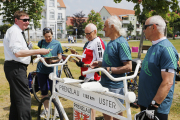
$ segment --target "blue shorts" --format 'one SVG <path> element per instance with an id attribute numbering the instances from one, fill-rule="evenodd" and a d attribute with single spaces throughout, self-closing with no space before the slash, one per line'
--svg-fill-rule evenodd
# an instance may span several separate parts
<path id="1" fill-rule="evenodd" d="M 124 95 L 124 90 L 123 89 L 125 88 L 112 89 L 114 88 L 108 88 L 110 92 L 116 93 L 119 94 Z M 124 100 L 123 99 L 119 99 L 119 101 L 123 104 L 124 104 Z"/>
<path id="2" fill-rule="evenodd" d="M 37 78 L 40 86 L 41 94 L 42 95 L 47 95 L 48 93 L 48 88 L 49 88 L 52 94 L 52 83 L 53 81 L 49 79 L 49 74 L 37 73 Z"/>

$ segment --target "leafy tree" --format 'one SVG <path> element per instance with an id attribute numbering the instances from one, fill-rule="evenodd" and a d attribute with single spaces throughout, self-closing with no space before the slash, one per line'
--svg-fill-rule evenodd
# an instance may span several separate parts
<path id="1" fill-rule="evenodd" d="M 4 35 L 6 33 L 7 29 L 11 27 L 13 25 L 9 24 L 3 24 L 5 25 L 1 25 L 0 28 L 1 34 Z"/>
<path id="2" fill-rule="evenodd" d="M 74 30 L 73 31 L 73 26 L 71 25 L 67 26 L 66 25 L 67 34 L 72 35 Z"/>
<path id="3" fill-rule="evenodd" d="M 134 30 L 134 26 L 131 22 L 131 20 L 129 25 L 128 23 L 127 29 L 130 33 L 131 36 L 131 32 Z"/>
<path id="4" fill-rule="evenodd" d="M 74 29 L 76 26 L 77 30 L 77 34 L 79 38 L 79 35 L 83 35 L 84 34 L 83 25 L 84 21 L 85 23 L 85 19 L 84 16 L 86 15 L 81 12 L 83 11 L 80 12 L 72 15 L 74 15 L 72 22 L 73 26 Z M 76 29 L 73 30 L 75 31 L 71 34 L 75 35 L 76 33 Z"/>
<path id="5" fill-rule="evenodd" d="M 0 15 L 3 15 L 3 22 L 7 22 L 11 24 L 15 23 L 14 22 L 14 21 L 13 17 L 12 17 L 15 12 L 15 11 L 20 10 L 22 10 L 28 13 L 31 20 L 33 20 L 34 25 L 35 29 L 40 27 L 40 22 L 38 21 L 42 18 L 41 13 L 43 9 L 42 6 L 44 6 L 44 0 L 1 0 L 0 2 L 2 2 L 4 7 L 1 8 L 2 13 L 1 11 Z"/>
<path id="6" fill-rule="evenodd" d="M 144 23 L 147 17 L 146 15 L 149 11 L 154 10 L 156 11 L 156 14 L 161 15 L 164 19 L 166 15 L 169 11 L 170 8 L 172 11 L 176 11 L 178 7 L 178 0 L 126 0 L 126 1 L 135 3 L 134 9 L 135 11 L 135 15 L 137 16 L 139 23 Z M 115 3 L 119 3 L 123 0 L 114 0 Z M 140 6 L 141 4 L 143 8 L 141 12 Z"/>
<path id="7" fill-rule="evenodd" d="M 103 28 L 104 22 L 102 21 L 100 13 L 96 12 L 93 10 L 91 10 L 91 11 L 88 15 L 87 23 L 86 21 L 84 24 L 85 27 L 88 23 L 92 23 L 96 25 L 97 29 L 97 31 L 99 31 L 103 30 Z"/>

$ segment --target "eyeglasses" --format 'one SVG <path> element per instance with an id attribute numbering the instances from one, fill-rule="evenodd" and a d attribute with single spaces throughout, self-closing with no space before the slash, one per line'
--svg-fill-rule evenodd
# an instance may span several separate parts
<path id="1" fill-rule="evenodd" d="M 51 28 L 44 28 L 43 31 L 49 30 L 50 32 Z"/>
<path id="2" fill-rule="evenodd" d="M 89 35 L 95 30 L 91 31 L 90 33 L 85 33 L 85 35 Z"/>
<path id="3" fill-rule="evenodd" d="M 21 20 L 24 22 L 30 21 L 30 19 L 18 19 Z"/>
<path id="4" fill-rule="evenodd" d="M 146 28 L 153 25 L 153 24 L 152 24 L 148 24 L 150 25 L 144 25 L 144 30 L 148 29 Z M 157 24 L 155 24 L 155 25 L 159 25 Z"/>

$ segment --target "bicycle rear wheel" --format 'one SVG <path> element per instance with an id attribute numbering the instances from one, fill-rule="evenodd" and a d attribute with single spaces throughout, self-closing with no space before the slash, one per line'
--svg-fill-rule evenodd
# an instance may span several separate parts
<path id="1" fill-rule="evenodd" d="M 38 102 L 41 102 L 41 91 L 39 87 L 39 85 L 37 79 L 37 75 L 34 75 L 33 80 L 32 86 L 33 94 L 35 98 Z"/>
<path id="2" fill-rule="evenodd" d="M 51 104 L 51 108 L 47 109 L 50 110 L 50 115 L 48 120 L 63 120 L 63 116 L 59 106 L 55 99 L 52 99 Z M 44 116 L 40 114 L 45 110 L 43 103 L 45 102 L 43 101 L 50 100 L 50 97 L 46 97 L 42 99 L 40 105 L 39 103 L 38 112 L 38 120 L 47 120 L 47 116 L 48 114 L 47 112 Z"/>

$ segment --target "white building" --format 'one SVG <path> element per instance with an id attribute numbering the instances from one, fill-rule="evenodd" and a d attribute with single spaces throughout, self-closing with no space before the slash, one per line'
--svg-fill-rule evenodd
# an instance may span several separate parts
<path id="1" fill-rule="evenodd" d="M 127 27 L 129 23 L 130 25 L 130 21 L 134 27 L 134 29 L 131 33 L 131 35 L 140 35 L 142 30 L 142 28 L 140 24 L 138 23 L 137 18 L 135 15 L 135 11 L 133 10 L 129 10 L 125 9 L 115 8 L 111 7 L 103 6 L 99 13 L 100 13 L 101 16 L 103 21 L 105 22 L 109 17 L 114 15 L 118 16 L 121 22 L 122 22 L 122 26 L 126 31 L 127 32 L 128 32 Z M 103 35 L 105 34 L 104 31 L 103 31 L 98 32 L 103 34 Z"/>
<path id="2" fill-rule="evenodd" d="M 67 34 L 66 29 L 66 7 L 63 1 L 64 0 L 44 0 L 45 7 L 44 5 L 43 8 L 43 12 L 40 14 L 45 17 L 40 20 L 41 27 L 35 30 L 33 22 L 30 22 L 29 27 L 30 28 L 29 33 L 30 40 L 39 40 L 43 38 L 44 38 L 42 33 L 43 29 L 43 28 L 48 27 L 52 28 L 53 32 L 53 38 L 56 39 L 65 38 L 66 34 Z M 0 16 L 0 25 L 2 25 L 5 23 L 2 23 L 2 16 Z M 27 31 L 25 32 L 26 36 L 27 38 L 28 36 Z M 0 4 L 2 4 L 1 2 Z"/>

